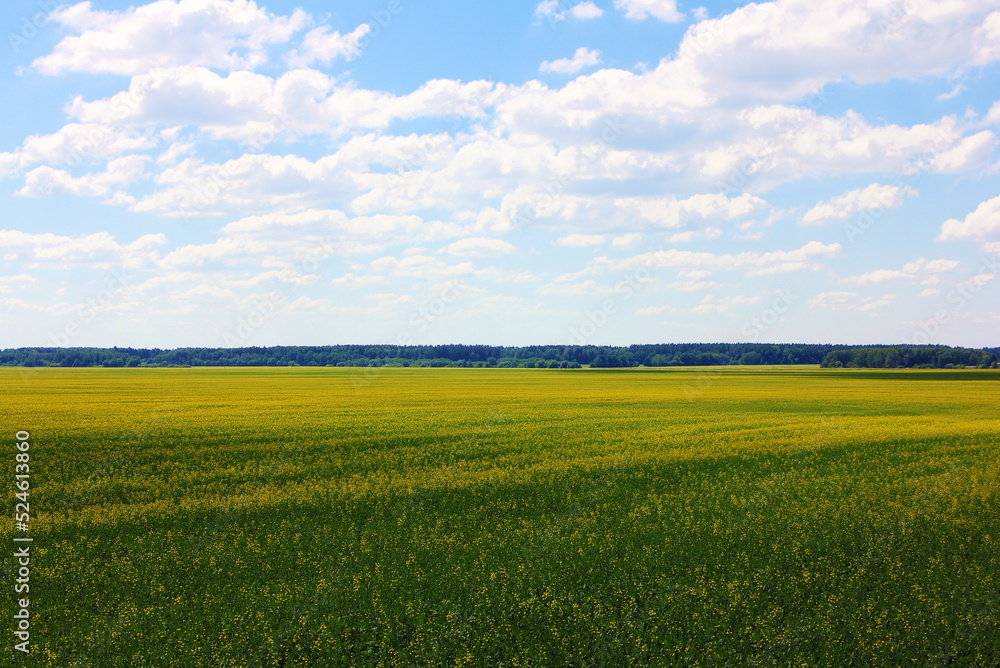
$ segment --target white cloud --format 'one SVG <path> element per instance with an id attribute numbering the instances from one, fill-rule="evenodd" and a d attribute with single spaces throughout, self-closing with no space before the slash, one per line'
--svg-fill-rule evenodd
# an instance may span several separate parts
<path id="1" fill-rule="evenodd" d="M 764 3 L 751 3 L 717 19 L 705 20 L 690 27 L 679 50 L 682 58 L 690 61 L 721 95 L 792 100 L 817 92 L 827 83 L 845 78 L 863 84 L 887 81 L 894 78 L 916 79 L 925 75 L 943 76 L 965 67 L 996 62 L 1000 52 L 991 40 L 998 22 L 987 3 L 976 0 L 955 0 L 945 3 L 921 3 L 912 8 L 898 3 L 858 0 L 818 3 L 807 0 L 780 0 Z"/>
<path id="2" fill-rule="evenodd" d="M 25 184 L 16 194 L 27 197 L 45 197 L 63 193 L 79 196 L 93 197 L 107 194 L 110 189 L 130 184 L 138 179 L 143 175 L 146 163 L 150 160 L 148 156 L 132 155 L 114 159 L 108 162 L 104 171 L 76 177 L 72 176 L 68 171 L 44 166 L 35 168 L 25 176 Z M 119 192 L 108 203 L 131 203 L 132 198 Z"/>
<path id="3" fill-rule="evenodd" d="M 702 280 L 711 276 L 712 272 L 705 270 L 684 270 L 677 273 L 678 279 L 697 280 Z"/>
<path id="4" fill-rule="evenodd" d="M 155 146 L 155 141 L 129 131 L 97 123 L 69 123 L 54 133 L 46 135 L 32 135 L 23 140 L 20 147 L 12 152 L 0 153 L 0 178 L 13 174 L 37 164 L 43 164 L 72 167 L 98 160 L 106 160 L 128 152 L 143 150 Z"/>
<path id="5" fill-rule="evenodd" d="M 897 295 L 893 294 L 886 294 L 879 297 L 865 299 L 861 305 L 857 306 L 856 310 L 863 313 L 868 313 L 875 315 L 877 311 L 880 311 L 893 305 L 896 301 Z"/>
<path id="6" fill-rule="evenodd" d="M 567 7 L 558 0 L 544 0 L 536 6 L 534 14 L 537 19 L 545 19 L 551 22 L 561 21 L 569 19 L 584 20 L 600 18 L 605 12 L 590 0 L 586 0 Z"/>
<path id="7" fill-rule="evenodd" d="M 965 91 L 966 87 L 963 83 L 957 83 L 949 92 L 940 94 L 934 100 L 940 102 L 945 101 L 952 99 L 960 94 Z"/>
<path id="8" fill-rule="evenodd" d="M 462 262 L 458 264 L 450 264 L 427 255 L 414 255 L 401 258 L 393 256 L 385 256 L 372 261 L 369 268 L 375 273 L 393 278 L 420 279 L 431 282 L 441 282 L 458 280 L 475 274 L 477 268 L 470 262 Z"/>
<path id="9" fill-rule="evenodd" d="M 629 248 L 634 246 L 642 239 L 642 235 L 638 233 L 629 233 L 617 236 L 612 239 L 612 246 L 615 248 Z"/>
<path id="10" fill-rule="evenodd" d="M 714 312 L 721 313 L 731 310 L 733 306 L 753 304 L 760 301 L 760 297 L 735 296 L 718 298 L 711 294 L 704 297 L 691 311 L 693 313 L 710 313 Z"/>
<path id="11" fill-rule="evenodd" d="M 53 75 L 76 71 L 125 75 L 140 74 L 156 67 L 195 65 L 224 69 L 254 68 L 267 62 L 267 46 L 289 41 L 293 35 L 307 25 L 309 17 L 303 10 L 295 10 L 290 16 L 274 16 L 251 0 L 157 0 L 148 4 L 118 12 L 94 10 L 90 2 L 59 8 L 49 18 L 74 33 L 63 38 L 50 54 L 36 59 L 32 65 L 44 74 Z"/>
<path id="12" fill-rule="evenodd" d="M 37 278 L 27 274 L 19 274 L 8 276 L 0 276 L 0 294 L 8 294 L 14 292 L 14 290 L 22 290 L 29 286 L 38 283 Z"/>
<path id="13" fill-rule="evenodd" d="M 916 196 L 918 192 L 909 186 L 901 187 L 875 183 L 864 188 L 855 189 L 816 205 L 805 214 L 802 219 L 803 224 L 821 224 L 830 220 L 847 218 L 860 211 L 864 211 L 899 208 L 903 204 L 905 196 Z"/>
<path id="14" fill-rule="evenodd" d="M 919 280 L 926 285 L 932 285 L 939 282 L 937 275 L 951 271 L 961 266 L 959 261 L 941 259 L 935 260 L 928 260 L 921 258 L 903 266 L 901 270 L 877 270 L 860 275 L 843 279 L 845 283 L 861 285 L 883 282 L 891 280 Z"/>
<path id="15" fill-rule="evenodd" d="M 189 244 L 175 249 L 164 257 L 162 263 L 163 267 L 248 267 L 266 270 L 282 269 L 300 275 L 317 274 L 318 267 L 349 257 L 375 256 L 386 253 L 389 248 L 410 246 L 429 241 L 451 240 L 466 233 L 462 227 L 438 221 L 428 221 L 416 215 L 378 215 L 351 217 L 339 210 L 308 209 L 295 212 L 277 212 L 245 217 L 223 226 L 217 239 L 205 243 Z M 414 252 L 405 251 L 401 266 L 408 267 L 422 258 L 429 257 L 424 248 Z M 464 249 L 468 253 L 504 250 L 499 246 L 487 247 L 484 243 L 470 245 Z M 360 276 L 352 285 L 366 279 L 363 266 L 354 266 L 350 276 Z M 457 253 L 464 250 L 460 245 L 452 249 Z"/>
<path id="16" fill-rule="evenodd" d="M 673 290 L 681 292 L 703 291 L 714 287 L 718 284 L 704 279 L 711 277 L 712 272 L 705 270 L 683 270 L 678 272 L 676 281 L 670 283 L 667 287 Z"/>
<path id="17" fill-rule="evenodd" d="M 558 239 L 553 243 L 567 247 L 585 247 L 601 245 L 605 243 L 607 239 L 607 235 L 581 234 L 571 234 Z"/>
<path id="18" fill-rule="evenodd" d="M 371 26 L 367 24 L 362 24 L 350 33 L 343 35 L 338 31 L 330 32 L 329 26 L 321 26 L 306 33 L 299 49 L 291 51 L 286 57 L 289 64 L 294 67 L 307 67 L 314 63 L 329 64 L 335 60 L 342 58 L 349 61 L 358 57 L 361 52 L 361 43 L 363 39 L 371 30 Z"/>
<path id="19" fill-rule="evenodd" d="M 584 281 L 576 283 L 560 282 L 558 281 L 544 285 L 538 291 L 540 295 L 559 296 L 602 296 L 614 294 L 614 289 L 610 286 L 602 285 L 593 279 L 588 279 Z"/>
<path id="20" fill-rule="evenodd" d="M 672 249 L 660 250 L 622 259 L 595 258 L 582 273 L 593 273 L 634 269 L 642 267 L 650 268 L 690 267 L 705 270 L 744 270 L 750 275 L 764 275 L 809 270 L 816 270 L 822 268 L 814 260 L 839 254 L 843 247 L 838 243 L 828 244 L 814 241 L 789 251 L 772 251 L 768 252 L 746 251 L 734 254 L 719 254 Z"/>
<path id="21" fill-rule="evenodd" d="M 932 164 L 937 172 L 951 174 L 964 172 L 969 170 L 971 166 L 982 166 L 987 165 L 992 154 L 998 143 L 996 136 L 990 131 L 983 131 L 976 134 L 962 138 L 954 147 L 939 152 L 933 159 Z"/>
<path id="22" fill-rule="evenodd" d="M 72 237 L 47 233 L 36 234 L 13 230 L 0 230 L 0 247 L 9 259 L 24 259 L 30 263 L 49 262 L 59 263 L 65 266 L 79 264 L 105 269 L 114 266 L 136 267 L 154 261 L 158 258 L 156 249 L 168 243 L 164 234 L 146 234 L 127 244 L 120 244 L 107 231 L 76 237 Z"/>
<path id="23" fill-rule="evenodd" d="M 322 158 L 316 162 L 292 155 L 247 154 L 221 164 L 206 164 L 194 159 L 186 159 L 161 171 L 156 180 L 160 188 L 131 206 L 130 210 L 143 213 L 157 213 L 169 216 L 196 217 L 226 211 L 239 211 L 254 208 L 286 209 L 309 202 L 311 198 L 317 198 L 324 187 L 331 192 L 329 185 L 341 171 L 335 157 Z"/>
<path id="24" fill-rule="evenodd" d="M 486 256 L 510 253 L 516 250 L 515 246 L 503 240 L 479 237 L 472 237 L 456 241 L 448 245 L 445 250 L 448 254 L 456 256 Z"/>
<path id="25" fill-rule="evenodd" d="M 575 74 L 588 67 L 592 67 L 601 63 L 600 55 L 600 51 L 586 48 L 587 47 L 581 47 L 575 50 L 573 58 L 564 58 L 553 61 L 543 61 L 539 67 L 539 71 L 543 73 L 552 73 L 566 75 L 570 75 Z"/>
<path id="26" fill-rule="evenodd" d="M 1000 234 L 1000 196 L 983 202 L 974 211 L 968 214 L 963 221 L 951 219 L 942 224 L 938 240 L 957 240 L 962 239 L 987 240 Z"/>
<path id="27" fill-rule="evenodd" d="M 26 300 L 20 298 L 0 297 L 0 306 L 10 310 L 18 309 L 21 310 L 39 312 L 45 312 L 50 310 L 50 309 Z"/>
<path id="28" fill-rule="evenodd" d="M 662 267 L 692 270 L 656 283 L 664 290 L 713 296 L 698 306 L 707 313 L 739 308 L 723 300 L 728 286 L 762 275 L 823 269 L 841 245 L 816 242 L 768 252 L 767 239 L 793 210 L 811 225 L 850 217 L 877 207 L 896 208 L 917 193 L 891 176 L 972 173 L 972 179 L 994 177 L 1000 102 L 989 111 L 900 126 L 825 103 L 843 85 L 875 94 L 878 82 L 939 77 L 931 95 L 962 81 L 978 96 L 977 64 L 997 61 L 992 38 L 998 12 L 970 0 L 922 3 L 907 15 L 875 0 L 838 0 L 827 4 L 793 0 L 747 3 L 726 17 L 711 20 L 703 9 L 683 5 L 693 19 L 677 55 L 629 70 L 599 67 L 602 54 L 585 48 L 542 69 L 576 77 L 566 84 L 433 80 L 403 91 L 319 69 L 357 57 L 371 33 L 367 25 L 316 26 L 305 13 L 277 15 L 249 0 L 146 0 L 139 10 L 98 11 L 86 4 L 60 10 L 55 21 L 67 36 L 27 74 L 91 71 L 129 75 L 128 90 L 86 87 L 65 108 L 73 122 L 50 135 L 31 137 L 0 155 L 0 174 L 23 180 L 9 189 L 22 195 L 91 197 L 150 216 L 218 216 L 220 233 L 205 240 L 205 223 L 175 249 L 154 245 L 131 252 L 163 272 L 192 268 L 196 274 L 224 277 L 216 287 L 236 292 L 280 278 L 320 246 L 333 266 L 291 276 L 344 289 L 386 283 L 385 293 L 425 280 L 467 276 L 483 281 L 537 282 L 531 270 L 572 275 L 541 294 L 604 295 L 623 269 Z M 5 246 L 0 254 L 17 262 L 117 263 L 129 243 L 90 235 L 48 245 Z M 872 272 L 846 257 L 851 269 L 832 267 L 830 281 L 869 286 L 896 279 L 931 294 L 953 268 L 926 260 Z M 944 223 L 940 238 L 973 239 L 1000 253 L 1000 203 L 985 202 L 964 220 Z M 764 195 L 779 185 L 831 177 L 863 187 L 792 210 L 791 188 Z M 592 25 L 567 25 L 604 14 L 595 3 L 558 0 L 537 4 L 536 16 L 587 31 Z M 676 2 L 619 0 L 617 10 L 636 20 L 681 19 Z M 883 295 L 851 302 L 861 312 L 879 312 L 896 297 Z M 547 249 L 569 264 L 552 267 L 537 264 L 548 243 L 582 252 Z M 223 296 L 194 280 L 183 289 L 201 301 Z M 475 257 L 507 253 L 500 267 L 478 268 Z M 684 251 L 695 240 L 708 249 L 716 238 L 717 252 Z M 544 303 L 530 285 L 525 310 Z M 921 247 L 908 257 L 937 257 Z M 433 126 L 433 134 L 404 133 Z"/>
<path id="29" fill-rule="evenodd" d="M 257 287 L 264 284 L 275 284 L 292 285 L 301 287 L 314 284 L 319 280 L 320 276 L 316 274 L 304 274 L 291 270 L 270 270 L 255 274 L 249 278 L 241 279 L 227 279 L 222 282 L 228 287 Z"/>
<path id="30" fill-rule="evenodd" d="M 985 65 L 1000 60 L 1000 10 L 992 12 L 983 22 L 981 26 L 976 31 L 973 39 L 978 47 L 978 52 L 974 63 L 978 65 Z"/>
<path id="31" fill-rule="evenodd" d="M 673 234 L 667 237 L 667 243 L 689 243 L 700 240 L 711 240 L 719 237 L 723 234 L 722 230 L 710 227 L 702 230 L 681 232 Z"/>
<path id="32" fill-rule="evenodd" d="M 664 313 L 674 311 L 670 306 L 652 306 L 642 308 L 635 311 L 635 315 L 640 316 L 660 315 Z"/>
<path id="33" fill-rule="evenodd" d="M 636 20 L 643 20 L 652 17 L 664 22 L 672 23 L 681 21 L 685 15 L 677 9 L 677 0 L 615 0 L 614 4 L 615 8 L 624 11 L 625 18 Z"/>
<path id="34" fill-rule="evenodd" d="M 625 197 L 613 199 L 613 204 L 627 220 L 643 220 L 658 227 L 675 228 L 691 223 L 702 223 L 707 220 L 737 220 L 769 208 L 768 202 L 759 197 L 746 193 L 733 198 L 719 193 L 702 193 L 681 200 L 674 197 Z"/>
<path id="35" fill-rule="evenodd" d="M 894 125 L 870 126 L 856 113 L 850 112 L 839 118 L 820 116 L 811 110 L 777 105 L 756 107 L 740 112 L 741 129 L 729 145 L 694 155 L 703 176 L 727 184 L 732 181 L 754 189 L 761 189 L 813 175 L 884 172 L 904 174 L 917 170 L 929 172 L 957 172 L 983 168 L 989 164 L 983 154 L 975 151 L 952 153 L 952 149 L 963 145 L 963 135 L 954 118 L 946 117 L 935 123 L 903 127 Z M 950 156 L 948 161 L 941 160 L 944 155 Z"/>
<path id="36" fill-rule="evenodd" d="M 132 77 L 129 90 L 105 99 L 88 102 L 78 97 L 69 105 L 69 113 L 80 121 L 128 125 L 194 126 L 217 139 L 237 139 L 258 148 L 275 140 L 311 134 L 342 135 L 354 128 L 385 128 L 394 121 L 439 116 L 481 117 L 497 96 L 494 84 L 485 81 L 461 82 L 450 80 L 430 80 L 411 93 L 398 96 L 384 92 L 359 88 L 315 70 L 296 69 L 285 72 L 276 79 L 248 71 L 231 72 L 224 76 L 203 67 L 171 67 Z"/>
<path id="37" fill-rule="evenodd" d="M 981 273 L 965 281 L 960 282 L 956 285 L 959 287 L 969 287 L 980 288 L 984 287 L 996 278 L 996 274 L 992 273 Z"/>
<path id="38" fill-rule="evenodd" d="M 808 301 L 809 307 L 818 309 L 836 311 L 853 311 L 875 315 L 880 311 L 894 304 L 897 298 L 896 294 L 885 294 L 880 296 L 862 297 L 853 292 L 824 292 Z"/>
<path id="39" fill-rule="evenodd" d="M 991 125 L 1000 126 L 1000 101 L 994 103 L 982 121 L 982 125 Z"/>
<path id="40" fill-rule="evenodd" d="M 836 292 L 829 291 L 824 292 L 809 300 L 809 305 L 814 308 L 821 308 L 831 310 L 840 310 L 848 308 L 858 296 L 857 293 L 840 291 Z"/>

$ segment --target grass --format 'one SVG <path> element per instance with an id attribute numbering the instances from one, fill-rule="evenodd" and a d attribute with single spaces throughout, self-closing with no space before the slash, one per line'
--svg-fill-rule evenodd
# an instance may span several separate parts
<path id="1" fill-rule="evenodd" d="M 11 665 L 124 667 L 375 666 L 1000 666 L 1000 372 L 891 371 L 745 368 L 587 371 L 457 369 L 0 369 L 5 395 L 0 424 L 32 432 L 32 655 L 26 658 L 3 646 Z"/>

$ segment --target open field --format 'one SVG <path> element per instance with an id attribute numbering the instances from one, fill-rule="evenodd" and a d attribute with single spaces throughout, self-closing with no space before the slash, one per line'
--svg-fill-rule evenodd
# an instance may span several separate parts
<path id="1" fill-rule="evenodd" d="M 4 662 L 51 667 L 446 666 L 1000 666 L 1000 371 L 852 371 L 736 368 L 611 371 L 448 369 L 0 369 L 0 421 L 10 445 L 17 430 L 31 431 L 32 656 L 15 658 L 5 620 Z M 11 590 L 10 522 L 6 522 L 4 591 Z M 6 457 L 5 490 L 13 514 L 13 456 Z"/>

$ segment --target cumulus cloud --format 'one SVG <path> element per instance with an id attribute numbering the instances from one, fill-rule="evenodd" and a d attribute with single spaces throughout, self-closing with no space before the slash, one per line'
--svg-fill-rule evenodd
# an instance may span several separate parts
<path id="1" fill-rule="evenodd" d="M 104 171 L 75 177 L 65 170 L 52 168 L 47 166 L 37 167 L 25 176 L 25 184 L 16 194 L 26 197 L 44 197 L 61 194 L 91 197 L 105 195 L 113 188 L 125 186 L 137 180 L 143 175 L 146 163 L 150 160 L 148 156 L 132 155 L 114 159 L 108 162 Z M 120 192 L 109 203 L 130 203 L 134 199 Z"/>
<path id="2" fill-rule="evenodd" d="M 353 60 L 361 54 L 361 43 L 363 39 L 371 30 L 371 26 L 367 24 L 362 24 L 353 31 L 347 34 L 343 35 L 338 31 L 331 32 L 328 26 L 321 26 L 306 33 L 299 48 L 291 51 L 286 57 L 289 64 L 294 67 L 307 67 L 314 63 L 329 64 L 338 59 Z"/>
<path id="3" fill-rule="evenodd" d="M 692 195 L 681 200 L 674 197 L 624 197 L 615 199 L 614 204 L 627 218 L 643 220 L 656 226 L 667 228 L 677 228 L 689 223 L 695 223 L 710 220 L 736 220 L 769 208 L 767 202 L 761 198 L 747 193 L 732 197 L 717 193 L 710 194 L 706 193 Z"/>
<path id="4" fill-rule="evenodd" d="M 588 67 L 592 67 L 601 63 L 600 55 L 600 51 L 595 50 L 584 47 L 580 47 L 575 52 L 573 58 L 564 58 L 553 61 L 543 61 L 539 67 L 539 72 L 567 75 L 575 74 Z"/>
<path id="5" fill-rule="evenodd" d="M 908 186 L 902 187 L 875 183 L 864 188 L 855 189 L 816 205 L 805 214 L 802 219 L 802 224 L 821 224 L 830 220 L 848 218 L 860 211 L 864 211 L 899 208 L 903 204 L 905 196 L 916 196 L 918 191 Z"/>
<path id="6" fill-rule="evenodd" d="M 293 35 L 308 24 L 309 15 L 300 9 L 290 15 L 278 16 L 271 14 L 251 0 L 158 0 L 148 4 L 119 11 L 94 10 L 90 1 L 54 10 L 49 18 L 71 32 L 56 45 L 52 53 L 34 60 L 33 66 L 44 74 L 53 75 L 69 72 L 108 73 L 122 75 L 140 74 L 156 67 L 191 65 L 231 70 L 257 67 L 266 63 L 268 45 L 288 42 Z"/>
<path id="7" fill-rule="evenodd" d="M 961 173 L 968 170 L 970 165 L 986 165 L 998 144 L 995 134 L 990 131 L 983 131 L 963 138 L 950 148 L 942 150 L 934 157 L 931 163 L 937 172 L 947 174 Z"/>
<path id="8" fill-rule="evenodd" d="M 764 275 L 807 270 L 816 270 L 822 267 L 814 260 L 837 255 L 843 250 L 839 243 L 827 244 L 814 241 L 792 250 L 786 251 L 781 250 L 765 252 L 750 251 L 720 254 L 673 249 L 660 250 L 620 259 L 596 258 L 589 263 L 584 273 L 601 273 L 611 271 L 632 270 L 644 267 L 648 269 L 689 267 L 709 271 L 719 270 L 744 271 L 751 275 Z"/>
<path id="9" fill-rule="evenodd" d="M 155 141 L 138 133 L 98 123 L 69 123 L 54 133 L 45 135 L 32 135 L 23 140 L 18 148 L 11 152 L 0 153 L 0 178 L 11 175 L 37 164 L 55 165 L 65 167 L 74 167 L 97 160 L 107 160 L 127 153 L 151 148 L 157 145 Z"/>
<path id="10" fill-rule="evenodd" d="M 678 52 L 712 82 L 714 90 L 728 89 L 729 95 L 791 100 L 818 92 L 825 84 L 845 78 L 864 84 L 899 78 L 913 79 L 926 75 L 945 75 L 963 67 L 993 63 L 1000 57 L 995 41 L 990 41 L 997 29 L 997 12 L 975 0 L 956 0 L 948 4 L 926 3 L 904 7 L 900 4 L 851 0 L 817 4 L 808 0 L 781 0 L 765 3 L 751 3 L 717 19 L 709 19 L 691 26 Z"/>
<path id="11" fill-rule="evenodd" d="M 703 291 L 718 285 L 714 282 L 705 280 L 713 275 L 711 271 L 703 270 L 683 270 L 677 273 L 677 280 L 669 284 L 668 287 L 673 290 L 682 292 Z"/>
<path id="12" fill-rule="evenodd" d="M 19 275 L 0 276 L 0 294 L 9 294 L 17 290 L 21 290 L 31 285 L 37 284 L 38 279 L 28 274 L 17 274 Z"/>
<path id="13" fill-rule="evenodd" d="M 69 114 L 84 122 L 132 125 L 194 126 L 216 139 L 237 139 L 259 148 L 277 139 L 293 138 L 307 134 L 341 135 L 355 128 L 387 128 L 393 121 L 438 116 L 480 117 L 496 96 L 493 83 L 482 81 L 465 83 L 449 80 L 431 80 L 412 92 L 399 96 L 379 91 L 361 89 L 315 70 L 293 69 L 275 78 L 247 71 L 230 72 L 224 76 L 204 67 L 175 67 L 160 69 L 132 78 L 129 89 L 106 99 L 89 101 L 77 97 L 69 106 Z"/>
<path id="14" fill-rule="evenodd" d="M 992 273 L 981 273 L 965 281 L 960 282 L 956 285 L 959 287 L 970 287 L 980 289 L 986 286 L 996 278 L 996 274 Z"/>
<path id="15" fill-rule="evenodd" d="M 621 248 L 623 249 L 633 247 L 642 240 L 642 234 L 638 233 L 629 233 L 616 236 L 612 239 L 612 246 L 615 248 Z"/>
<path id="16" fill-rule="evenodd" d="M 614 293 L 613 287 L 601 284 L 597 281 L 593 279 L 588 279 L 583 281 L 574 283 L 566 282 L 555 282 L 542 286 L 538 292 L 542 295 L 571 297 L 582 296 L 601 296 L 610 295 Z"/>
<path id="17" fill-rule="evenodd" d="M 938 240 L 955 240 L 968 239 L 985 241 L 1000 235 L 1000 196 L 983 202 L 975 210 L 967 215 L 963 220 L 951 219 L 942 224 Z"/>
<path id="18" fill-rule="evenodd" d="M 811 308 L 834 311 L 853 311 L 875 315 L 896 303 L 897 295 L 893 294 L 886 294 L 879 296 L 871 296 L 863 297 L 853 292 L 839 292 L 831 291 L 821 293 L 807 302 Z"/>
<path id="19" fill-rule="evenodd" d="M 676 0 L 615 0 L 614 4 L 615 8 L 623 11 L 626 18 L 634 20 L 643 20 L 652 17 L 664 22 L 674 23 L 683 20 L 684 14 L 678 10 Z"/>
<path id="20" fill-rule="evenodd" d="M 24 259 L 31 264 L 46 262 L 67 265 L 83 264 L 92 267 L 107 268 L 113 265 L 132 267 L 157 259 L 157 249 L 168 242 L 164 234 L 146 234 L 129 243 L 121 244 L 109 233 L 101 232 L 75 237 L 46 233 L 37 234 L 14 230 L 0 230 L 0 249 L 8 259 Z"/>
<path id="21" fill-rule="evenodd" d="M 607 239 L 607 235 L 583 234 L 572 234 L 560 238 L 555 241 L 556 244 L 567 247 L 584 247 L 603 245 Z"/>
<path id="22" fill-rule="evenodd" d="M 516 247 L 505 241 L 497 239 L 478 237 L 471 237 L 456 241 L 448 245 L 445 250 L 448 254 L 458 256 L 486 256 L 510 253 L 516 250 Z"/>
<path id="23" fill-rule="evenodd" d="M 925 285 L 934 285 L 940 281 L 938 275 L 954 270 L 960 266 L 959 261 L 941 259 L 935 260 L 928 260 L 921 258 L 903 266 L 901 270 L 892 270 L 880 269 L 857 276 L 845 278 L 843 282 L 861 285 L 876 283 L 892 280 L 902 280 L 919 281 Z"/>
<path id="24" fill-rule="evenodd" d="M 704 229 L 695 231 L 691 230 L 684 232 L 674 233 L 667 237 L 668 243 L 689 243 L 701 240 L 710 240 L 720 237 L 724 233 L 720 229 L 708 227 Z"/>
<path id="25" fill-rule="evenodd" d="M 991 125 L 1000 126 L 1000 101 L 994 103 L 981 123 L 984 125 Z"/>
<path id="26" fill-rule="evenodd" d="M 564 21 L 568 19 L 585 20 L 600 18 L 605 12 L 590 0 L 576 3 L 568 7 L 559 0 L 544 0 L 536 6 L 534 14 L 537 19 L 544 19 L 550 22 Z"/>
<path id="27" fill-rule="evenodd" d="M 731 310 L 734 306 L 754 304 L 760 301 L 760 297 L 733 296 L 731 297 L 717 297 L 709 293 L 690 311 L 693 313 L 722 313 Z"/>
<path id="28" fill-rule="evenodd" d="M 523 233 L 537 249 L 547 244 L 584 251 L 555 253 L 577 266 L 532 296 L 581 296 L 609 294 L 603 279 L 643 267 L 681 270 L 668 291 L 712 293 L 694 308 L 719 314 L 751 303 L 723 293 L 725 271 L 746 277 L 821 270 L 842 247 L 817 241 L 782 251 L 766 244 L 766 232 L 788 215 L 775 205 L 789 190 L 767 195 L 780 185 L 832 176 L 867 185 L 804 206 L 801 224 L 816 225 L 906 203 L 916 190 L 886 183 L 889 175 L 993 173 L 1000 104 L 984 114 L 899 124 L 824 108 L 830 83 L 869 84 L 932 77 L 977 87 L 975 77 L 955 75 L 997 62 L 998 11 L 971 0 L 920 4 L 907 14 L 891 3 L 857 0 L 822 3 L 792 0 L 747 4 L 715 19 L 698 7 L 676 53 L 632 70 L 601 67 L 601 52 L 581 47 L 570 57 L 543 63 L 539 71 L 574 77 L 567 83 L 430 80 L 401 91 L 365 86 L 324 68 L 357 58 L 372 29 L 367 25 L 317 26 L 304 11 L 275 14 L 251 0 L 155 0 L 137 8 L 101 12 L 88 3 L 58 9 L 52 20 L 66 32 L 49 54 L 34 61 L 34 74 L 89 72 L 130 76 L 117 93 L 83 94 L 65 106 L 70 122 L 54 133 L 32 136 L 0 156 L 0 177 L 23 179 L 10 190 L 28 197 L 87 196 L 143 214 L 223 220 L 217 235 L 168 250 L 159 241 L 125 252 L 131 244 L 97 234 L 2 246 L 5 259 L 105 263 L 127 259 L 155 264 L 164 272 L 223 273 L 218 286 L 192 279 L 175 293 L 206 301 L 288 279 L 342 289 L 468 276 L 490 281 L 533 282 L 539 277 L 515 265 Z M 839 279 L 859 287 L 895 280 L 931 288 L 958 265 L 953 260 L 922 260 Z M 939 239 L 973 239 L 1000 253 L 999 197 L 961 219 L 944 222 Z M 535 17 L 564 26 L 604 15 L 596 3 L 547 0 L 536 5 Z M 616 0 L 615 10 L 631 20 L 681 21 L 685 17 L 672 0 Z M 878 314 L 892 304 L 896 296 L 829 292 L 816 306 Z M 348 263 L 333 274 L 294 269 L 316 249 Z M 502 254 L 504 269 L 475 267 L 473 258 Z M 715 239 L 716 253 L 680 250 L 695 241 L 708 248 Z M 303 309 L 332 306 L 304 301 Z M 756 239 L 743 251 L 737 240 Z"/>

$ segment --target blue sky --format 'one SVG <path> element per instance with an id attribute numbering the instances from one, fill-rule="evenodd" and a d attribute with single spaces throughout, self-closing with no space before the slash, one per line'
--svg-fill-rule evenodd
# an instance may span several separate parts
<path id="1" fill-rule="evenodd" d="M 248 0 L 158 0 L 153 2 L 14 0 L 7 4 L 0 58 L 4 109 L 0 133 L 0 346 L 234 346 L 366 343 L 613 344 L 714 341 L 1000 345 L 1000 148 L 1000 1 L 863 0 L 677 3 L 673 0 L 619 0 L 469 3 L 404 0 L 254 3 Z"/>

